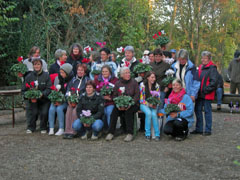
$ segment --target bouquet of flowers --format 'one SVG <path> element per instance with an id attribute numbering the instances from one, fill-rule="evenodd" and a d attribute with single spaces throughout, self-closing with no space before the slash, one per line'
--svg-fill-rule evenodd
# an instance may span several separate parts
<path id="1" fill-rule="evenodd" d="M 176 104 L 168 104 L 165 109 L 165 111 L 167 115 L 171 113 L 172 112 L 180 112 L 181 111 L 180 107 Z"/>
<path id="2" fill-rule="evenodd" d="M 121 61 L 124 57 L 124 48 L 122 46 L 116 49 L 119 54 L 117 56 L 116 61 L 119 65 L 121 62 Z"/>
<path id="3" fill-rule="evenodd" d="M 101 72 L 101 70 L 98 70 L 96 69 L 91 72 L 93 76 L 94 75 L 99 75 Z"/>
<path id="4" fill-rule="evenodd" d="M 80 119 L 81 123 L 85 124 L 90 125 L 95 122 L 95 120 L 92 115 L 90 110 L 82 110 L 82 114 L 80 114 Z"/>
<path id="5" fill-rule="evenodd" d="M 152 37 L 155 39 L 155 44 L 156 46 L 160 45 L 162 48 L 162 46 L 166 46 L 166 43 L 167 45 L 170 41 L 168 37 L 166 35 L 163 29 L 162 31 L 160 31 Z"/>
<path id="6" fill-rule="evenodd" d="M 19 63 L 13 65 L 10 69 L 12 72 L 17 73 L 18 73 L 18 77 L 23 77 L 23 73 L 24 75 L 28 70 L 26 65 L 24 64 L 23 63 L 23 57 L 21 56 L 19 57 L 17 58 L 19 59 L 17 59 Z"/>
<path id="7" fill-rule="evenodd" d="M 152 96 L 146 99 L 146 101 L 150 104 L 154 106 L 160 105 L 161 104 L 160 97 L 160 92 L 156 91 L 150 91 L 150 92 Z"/>
<path id="8" fill-rule="evenodd" d="M 91 52 L 92 50 L 93 52 L 93 48 L 89 47 L 91 46 L 86 46 L 83 51 L 84 56 L 83 63 L 86 63 L 90 61 L 89 59 Z"/>
<path id="9" fill-rule="evenodd" d="M 77 89 L 73 87 L 72 87 L 68 93 L 67 96 L 67 100 L 71 105 L 72 107 L 76 107 L 77 104 L 79 100 L 79 95 L 80 89 L 77 88 Z"/>
<path id="10" fill-rule="evenodd" d="M 132 97 L 125 95 L 124 96 L 125 88 L 126 87 L 120 87 L 118 90 L 118 91 L 120 94 L 121 95 L 113 99 L 115 104 L 116 104 L 116 107 L 119 108 L 126 108 L 132 105 L 134 105 L 134 101 Z"/>
<path id="11" fill-rule="evenodd" d="M 167 87 L 172 88 L 172 81 L 176 78 L 172 75 L 174 75 L 174 71 L 171 69 L 170 69 L 166 71 L 165 75 L 167 75 L 167 77 L 162 80 L 162 83 L 164 87 Z"/>
<path id="12" fill-rule="evenodd" d="M 61 85 L 57 85 L 55 88 L 54 84 L 51 88 L 52 90 L 50 94 L 48 96 L 49 100 L 56 105 L 60 105 L 58 104 L 64 101 L 64 96 L 62 92 L 60 91 L 61 87 Z"/>
<path id="13" fill-rule="evenodd" d="M 148 64 L 138 63 L 134 68 L 133 72 L 139 74 L 147 72 L 152 70 L 152 67 Z"/>
<path id="14" fill-rule="evenodd" d="M 28 90 L 24 93 L 24 97 L 30 99 L 31 99 L 31 100 L 33 103 L 37 101 L 37 99 L 38 99 L 42 96 L 42 92 L 41 91 L 37 89 L 38 85 L 38 81 L 32 81 L 30 84 L 26 83 L 25 85 Z"/>

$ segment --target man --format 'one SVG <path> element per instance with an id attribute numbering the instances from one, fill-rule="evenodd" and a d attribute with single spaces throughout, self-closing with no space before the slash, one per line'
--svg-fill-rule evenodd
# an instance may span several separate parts
<path id="1" fill-rule="evenodd" d="M 230 93 L 232 94 L 236 94 L 236 89 L 238 90 L 238 94 L 240 94 L 240 72 L 239 74 L 240 66 L 240 51 L 238 50 L 236 50 L 234 54 L 234 58 L 230 63 L 228 69 L 228 73 L 230 77 Z"/>

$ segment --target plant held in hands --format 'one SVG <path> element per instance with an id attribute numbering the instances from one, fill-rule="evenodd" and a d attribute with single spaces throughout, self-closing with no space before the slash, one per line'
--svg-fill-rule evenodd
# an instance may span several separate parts
<path id="1" fill-rule="evenodd" d="M 134 68 L 133 72 L 138 74 L 150 71 L 152 70 L 152 67 L 148 64 L 138 63 Z"/>
<path id="2" fill-rule="evenodd" d="M 150 91 L 150 92 L 152 96 L 146 99 L 146 101 L 150 104 L 154 106 L 160 105 L 161 104 L 160 97 L 160 93 L 157 91 Z"/>
<path id="3" fill-rule="evenodd" d="M 17 58 L 19 59 L 17 59 L 19 63 L 13 65 L 10 69 L 12 72 L 17 73 L 18 77 L 23 77 L 23 73 L 24 75 L 28 70 L 26 65 L 24 64 L 23 64 L 22 60 L 23 62 L 23 57 L 21 56 L 19 57 Z"/>
<path id="4" fill-rule="evenodd" d="M 26 83 L 25 85 L 28 90 L 24 93 L 24 97 L 28 99 L 32 99 L 32 102 L 36 102 L 36 100 L 40 98 L 42 96 L 42 92 L 36 88 L 38 88 L 38 81 L 32 81 L 30 84 Z"/>
<path id="5" fill-rule="evenodd" d="M 92 115 L 90 110 L 82 110 L 82 114 L 80 114 L 80 119 L 81 123 L 85 124 L 90 125 L 95 122 L 95 120 Z"/>
<path id="6" fill-rule="evenodd" d="M 72 87 L 68 93 L 67 96 L 67 101 L 72 105 L 70 106 L 75 107 L 79 101 L 79 94 L 80 90 L 78 87 L 77 89 L 73 87 Z"/>
<path id="7" fill-rule="evenodd" d="M 168 115 L 172 112 L 180 112 L 181 111 L 180 107 L 176 104 L 168 104 L 165 109 L 166 114 Z"/>
<path id="8" fill-rule="evenodd" d="M 62 92 L 60 91 L 61 87 L 61 85 L 57 85 L 55 88 L 54 84 L 51 88 L 52 90 L 50 94 L 48 96 L 49 100 L 56 105 L 56 104 L 61 103 L 64 101 L 64 96 Z"/>
<path id="9" fill-rule="evenodd" d="M 120 94 L 121 95 L 113 99 L 115 104 L 116 104 L 116 107 L 119 108 L 128 108 L 130 106 L 135 104 L 135 103 L 132 97 L 125 95 L 124 96 L 125 88 L 126 87 L 120 87 L 118 90 L 118 91 Z"/>

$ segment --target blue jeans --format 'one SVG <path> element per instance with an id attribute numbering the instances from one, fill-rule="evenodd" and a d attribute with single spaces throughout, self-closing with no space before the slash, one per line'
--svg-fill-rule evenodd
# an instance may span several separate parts
<path id="1" fill-rule="evenodd" d="M 161 110 L 164 106 L 165 102 L 164 101 L 166 94 L 164 91 L 161 91 L 160 94 L 160 99 L 161 103 L 160 108 Z"/>
<path id="2" fill-rule="evenodd" d="M 196 100 L 195 107 L 195 112 L 197 120 L 196 123 L 196 131 L 199 132 L 203 132 L 203 116 L 202 111 L 204 106 L 205 118 L 205 132 L 211 132 L 212 128 L 212 109 L 211 102 L 213 101 L 209 100 L 201 99 L 200 98 Z"/>
<path id="3" fill-rule="evenodd" d="M 217 98 L 217 104 L 220 105 L 222 104 L 222 100 L 223 90 L 222 88 L 217 88 L 216 92 Z"/>
<path id="4" fill-rule="evenodd" d="M 64 125 L 65 117 L 64 112 L 67 108 L 67 103 L 64 103 L 58 106 L 56 106 L 52 103 L 51 103 L 48 114 L 49 120 L 49 128 L 54 128 L 55 117 L 55 113 L 57 112 L 57 116 L 59 123 L 59 128 L 64 129 Z"/>
<path id="5" fill-rule="evenodd" d="M 115 105 L 109 105 L 105 107 L 104 110 L 104 116 L 107 120 L 108 128 L 110 126 L 110 122 L 111 116 L 114 106 Z"/>
<path id="6" fill-rule="evenodd" d="M 86 133 L 86 129 L 81 122 L 80 119 L 78 119 L 74 121 L 72 125 L 72 127 L 75 131 L 80 132 L 84 135 Z M 98 133 L 102 130 L 103 126 L 103 124 L 102 120 L 99 119 L 97 120 L 91 125 L 90 129 L 92 129 L 94 134 L 94 135 L 98 135 Z"/>
<path id="7" fill-rule="evenodd" d="M 145 135 L 147 136 L 151 136 L 151 119 L 153 123 L 154 133 L 155 131 L 155 136 L 158 136 L 159 138 L 160 134 L 158 119 L 157 114 L 157 109 L 150 108 L 149 106 L 142 104 L 140 104 L 140 109 L 143 113 L 144 111 L 145 117 Z"/>

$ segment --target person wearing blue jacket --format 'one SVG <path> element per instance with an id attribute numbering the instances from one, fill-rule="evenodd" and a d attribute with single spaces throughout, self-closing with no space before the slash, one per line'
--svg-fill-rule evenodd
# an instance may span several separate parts
<path id="1" fill-rule="evenodd" d="M 173 85 L 173 89 L 171 93 L 168 98 L 169 99 L 165 99 L 165 103 L 164 107 L 161 111 L 162 113 L 167 115 L 166 123 L 164 127 L 164 133 L 173 137 L 177 140 L 179 141 L 183 140 L 187 137 L 189 128 L 193 127 L 194 119 L 194 107 L 193 102 L 190 97 L 191 96 L 187 95 L 185 90 L 183 87 L 182 81 L 179 79 L 175 79 L 172 84 Z M 171 112 L 168 114 L 166 114 L 166 108 L 169 104 L 176 104 L 180 107 L 181 111 L 179 112 Z"/>
<path id="2" fill-rule="evenodd" d="M 186 94 L 190 96 L 193 102 L 195 102 L 195 100 L 197 97 L 200 86 L 200 82 L 198 77 L 197 75 L 197 71 L 195 65 L 189 60 L 188 55 L 189 57 L 187 50 L 183 49 L 182 49 L 178 52 L 177 57 L 178 61 L 173 64 L 172 64 L 171 68 L 174 70 L 176 78 L 180 79 L 182 81 L 183 87 L 186 91 Z"/>

